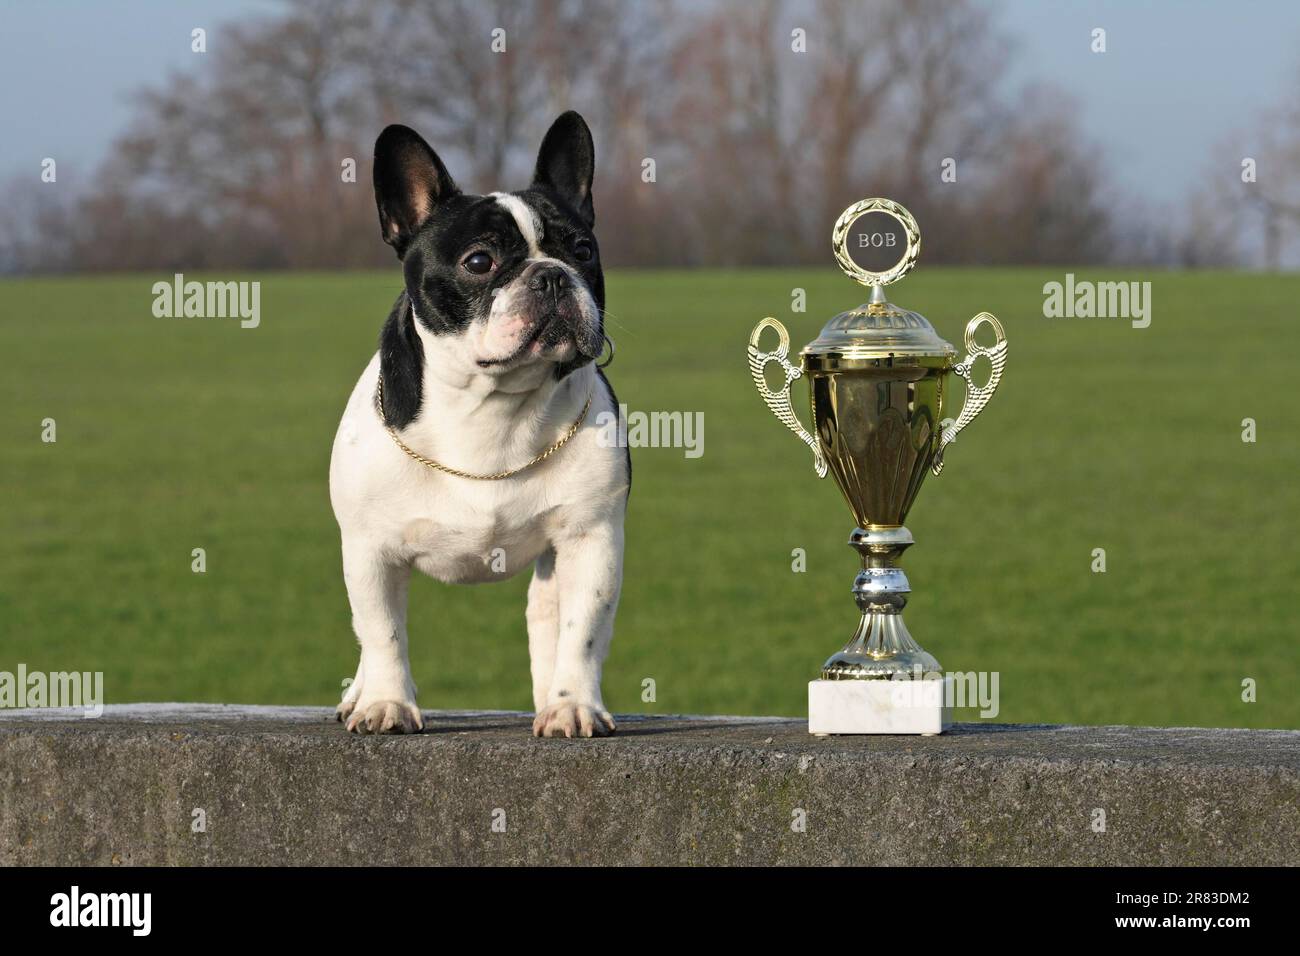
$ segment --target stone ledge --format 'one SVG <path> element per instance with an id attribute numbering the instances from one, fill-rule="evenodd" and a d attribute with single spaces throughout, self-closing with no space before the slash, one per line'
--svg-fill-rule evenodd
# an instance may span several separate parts
<path id="1" fill-rule="evenodd" d="M 537 740 L 529 736 L 530 715 L 504 712 L 426 712 L 429 733 L 413 737 L 352 738 L 325 708 L 155 704 L 108 707 L 101 719 L 85 720 L 57 711 L 0 712 L 0 864 L 531 864 L 1203 865 L 1300 864 L 1300 731 L 1279 731 L 961 724 L 940 738 L 812 738 L 803 719 L 621 716 L 618 736 L 600 740 Z M 190 832 L 195 808 L 206 811 L 207 832 Z M 1096 809 L 1105 810 L 1106 832 L 1092 829 Z M 792 829 L 797 809 L 806 812 L 806 832 Z M 497 810 L 504 810 L 505 833 L 491 828 Z"/>

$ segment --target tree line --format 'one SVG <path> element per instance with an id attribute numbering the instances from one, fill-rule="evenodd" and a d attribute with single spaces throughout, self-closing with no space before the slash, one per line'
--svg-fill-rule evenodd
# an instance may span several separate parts
<path id="1" fill-rule="evenodd" d="M 220 30 L 195 65 L 138 94 L 132 126 L 117 140 L 89 190 L 74 196 L 11 183 L 0 217 L 0 268 L 6 271 L 243 268 L 252 269 L 369 267 L 392 262 L 379 236 L 370 183 L 370 149 L 382 126 L 397 121 L 421 131 L 465 190 L 526 186 L 539 137 L 557 113 L 576 107 L 594 130 L 597 148 L 596 215 L 604 260 L 614 265 L 676 267 L 829 263 L 829 228 L 844 206 L 867 195 L 891 196 L 910 208 L 924 227 L 927 261 L 965 264 L 1147 262 L 1200 264 L 1227 244 L 1189 243 L 1141 221 L 1109 185 L 1100 150 L 1081 134 L 1069 97 L 1044 87 L 1009 88 L 1004 73 L 1011 47 L 987 6 L 955 0 L 640 0 L 288 0 L 282 13 Z"/>

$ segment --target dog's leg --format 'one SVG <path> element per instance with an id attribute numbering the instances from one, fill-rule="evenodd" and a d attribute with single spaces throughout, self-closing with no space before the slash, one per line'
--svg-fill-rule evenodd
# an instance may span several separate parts
<path id="1" fill-rule="evenodd" d="M 553 671 L 544 706 L 539 708 L 532 727 L 536 736 L 602 736 L 615 732 L 615 722 L 604 706 L 600 686 L 602 667 L 610 644 L 621 584 L 623 539 L 622 514 L 604 524 L 589 528 L 581 535 L 555 541 L 555 576 L 558 589 L 558 634 Z"/>
<path id="2" fill-rule="evenodd" d="M 534 704 L 536 712 L 541 712 L 545 706 L 553 675 L 557 648 L 559 621 L 559 605 L 558 584 L 555 572 L 555 551 L 549 548 L 536 560 L 528 593 L 526 613 Z"/>
<path id="3" fill-rule="evenodd" d="M 416 700 L 416 689 L 411 677 L 407 649 L 406 608 L 410 566 L 390 564 L 380 553 L 363 547 L 350 547 L 345 543 L 343 551 L 344 577 L 353 614 L 353 626 L 361 647 L 361 659 L 357 681 L 361 686 L 346 724 L 348 730 L 357 733 L 414 733 L 423 729 L 423 721 Z"/>

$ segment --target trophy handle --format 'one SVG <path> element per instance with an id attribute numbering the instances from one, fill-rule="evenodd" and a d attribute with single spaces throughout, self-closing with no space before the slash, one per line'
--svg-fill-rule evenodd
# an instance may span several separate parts
<path id="1" fill-rule="evenodd" d="M 748 349 L 749 367 L 756 386 L 765 403 L 775 416 L 813 450 L 816 474 L 823 479 L 827 474 L 827 464 L 815 438 L 802 425 L 793 410 L 790 398 L 790 387 L 792 382 L 803 375 L 802 369 L 791 365 L 787 359 L 789 347 L 789 337 L 786 329 L 777 319 L 769 317 L 758 323 L 751 334 Z M 778 362 L 784 370 L 785 376 L 783 387 L 778 391 L 769 390 L 765 376 L 766 365 L 772 362 Z M 758 343 L 763 331 L 769 327 L 775 329 L 780 337 L 778 347 L 772 352 L 759 351 Z"/>
<path id="2" fill-rule="evenodd" d="M 963 362 L 952 369 L 965 382 L 966 392 L 963 407 L 957 419 L 944 419 L 941 423 L 941 435 L 939 447 L 932 466 L 933 473 L 937 476 L 943 471 L 945 449 L 957 436 L 985 407 L 996 389 L 1004 370 L 1007 357 L 1007 345 L 1004 330 L 997 318 L 990 313 L 984 312 L 974 317 L 968 324 L 965 331 L 965 342 L 968 355 Z M 989 358 L 992 368 L 986 385 L 976 386 L 971 378 L 975 360 L 982 356 Z M 994 329 L 996 341 L 990 348 L 978 344 L 974 337 L 976 330 L 985 322 Z"/>

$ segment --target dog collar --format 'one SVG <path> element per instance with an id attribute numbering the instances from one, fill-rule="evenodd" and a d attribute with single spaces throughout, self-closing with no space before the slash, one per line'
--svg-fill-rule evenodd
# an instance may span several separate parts
<path id="1" fill-rule="evenodd" d="M 378 385 L 378 410 L 385 429 L 398 447 L 411 458 L 433 470 L 465 479 L 494 481 L 513 477 L 539 464 L 560 450 L 580 429 L 588 414 L 594 393 L 594 388 L 588 395 L 580 414 L 566 432 L 548 448 L 519 467 L 494 474 L 475 474 L 452 468 L 420 455 L 404 443 L 398 435 L 396 429 L 386 423 L 383 405 L 383 377 L 381 369 Z"/>

